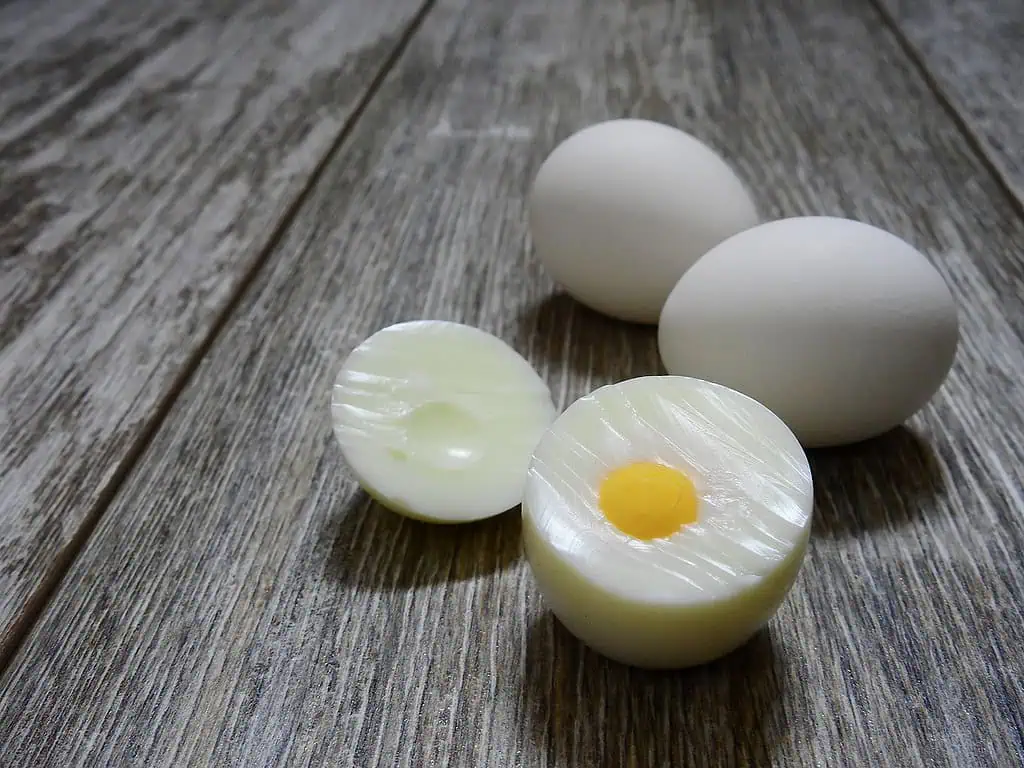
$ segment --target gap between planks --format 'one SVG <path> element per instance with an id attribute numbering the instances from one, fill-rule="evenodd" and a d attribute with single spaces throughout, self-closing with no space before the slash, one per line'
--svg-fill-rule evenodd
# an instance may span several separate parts
<path id="1" fill-rule="evenodd" d="M 256 279 L 268 262 L 332 159 L 337 155 L 429 13 L 438 0 L 425 0 L 416 12 L 337 134 L 291 202 L 287 206 L 264 246 L 214 319 L 206 335 L 178 373 L 148 422 L 117 468 L 110 482 L 103 490 L 92 512 L 85 516 L 69 542 L 57 555 L 50 570 L 9 627 L 6 643 L 0 644 L 0 673 L 9 665 L 92 534 L 104 514 L 164 423 L 176 400 L 186 387 Z"/>
<path id="2" fill-rule="evenodd" d="M 967 110 L 958 108 L 937 75 L 929 64 L 927 55 L 921 51 L 906 32 L 897 17 L 886 4 L 886 0 L 869 0 L 884 24 L 891 30 L 899 47 L 935 96 L 940 105 L 950 116 L 969 146 L 1006 196 L 1018 217 L 1024 220 L 1024 200 L 1018 194 L 1010 177 L 990 151 L 986 141 L 978 130 L 974 128 L 967 114 Z"/>

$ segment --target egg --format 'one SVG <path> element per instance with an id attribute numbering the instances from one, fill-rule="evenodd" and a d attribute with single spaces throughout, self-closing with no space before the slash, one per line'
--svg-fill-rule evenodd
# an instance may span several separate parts
<path id="1" fill-rule="evenodd" d="M 409 517 L 440 523 L 460 523 L 491 517 L 520 504 L 532 452 L 557 414 L 547 386 L 524 358 L 503 341 L 483 331 L 465 325 L 443 321 L 416 321 L 396 324 L 375 333 L 351 352 L 337 375 L 331 397 L 332 426 L 345 461 L 363 489 L 385 506 Z"/>
<path id="2" fill-rule="evenodd" d="M 951 368 L 959 340 L 956 307 L 946 283 L 924 255 L 897 236 L 865 223 L 830 217 L 802 217 L 770 222 L 736 235 L 709 251 L 682 277 L 667 300 L 660 319 L 657 343 L 667 372 L 711 380 L 747 394 L 780 415 L 807 448 L 854 443 L 883 433 L 906 421 L 935 394 Z"/>
<path id="3" fill-rule="evenodd" d="M 645 120 L 623 119 L 603 122 L 581 130 L 558 145 L 538 170 L 528 200 L 529 226 L 536 254 L 554 280 L 577 300 L 595 310 L 623 320 L 651 324 L 656 323 L 667 296 L 681 275 L 703 254 L 724 239 L 759 222 L 753 200 L 736 174 L 716 152 L 694 137 L 676 128 Z"/>
<path id="4" fill-rule="evenodd" d="M 546 604 L 568 630 L 600 654 L 629 665 L 661 669 L 694 666 L 722 656 L 742 645 L 774 615 L 794 583 L 805 557 L 812 521 L 813 491 L 809 464 L 796 438 L 778 417 L 756 401 L 723 386 L 687 377 L 650 376 L 608 385 L 574 402 L 541 438 L 528 471 L 522 511 L 525 554 Z"/>

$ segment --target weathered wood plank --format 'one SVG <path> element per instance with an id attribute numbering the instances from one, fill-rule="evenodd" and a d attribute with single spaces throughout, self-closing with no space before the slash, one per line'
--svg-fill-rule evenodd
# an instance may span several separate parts
<path id="1" fill-rule="evenodd" d="M 1024 82 L 1021 77 L 1024 66 L 1024 4 L 1017 0 L 874 0 L 885 9 L 949 103 L 958 113 L 977 142 L 1019 201 L 1024 205 Z"/>
<path id="2" fill-rule="evenodd" d="M 328 0 L 138 3 L 133 0 L 21 1 L 0 5 L 0 527 L 0 667 L 80 543 L 157 416 L 248 273 L 420 7 L 420 0 L 344 4 Z"/>
<path id="3" fill-rule="evenodd" d="M 1023 277 L 1024 224 L 869 6 L 828 1 L 654 3 L 643 0 L 441 0 L 415 38 L 174 408 L 0 684 L 0 755 L 18 764 L 104 766 L 132 761 L 151 766 L 261 765 L 731 766 L 735 765 L 922 766 L 1011 765 L 1019 761 L 1022 695 L 1019 687 L 1024 483 L 1021 321 L 1011 287 Z M 421 316 L 472 322 L 511 341 L 543 371 L 562 405 L 600 383 L 658 370 L 653 332 L 608 321 L 558 297 L 527 248 L 522 196 L 540 162 L 558 139 L 595 120 L 624 113 L 674 121 L 697 132 L 730 156 L 769 214 L 826 213 L 858 216 L 918 242 L 948 279 L 962 307 L 963 343 L 949 383 L 909 429 L 859 448 L 813 456 L 819 499 L 812 554 L 794 594 L 765 636 L 721 663 L 682 674 L 654 675 L 624 669 L 583 650 L 547 617 L 520 553 L 516 516 L 452 530 L 408 523 L 368 503 L 343 470 L 328 425 L 328 389 L 345 351 L 382 324 Z"/>

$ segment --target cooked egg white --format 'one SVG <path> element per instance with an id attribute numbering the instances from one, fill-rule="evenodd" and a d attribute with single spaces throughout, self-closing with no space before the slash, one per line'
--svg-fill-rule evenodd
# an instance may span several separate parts
<path id="1" fill-rule="evenodd" d="M 556 414 L 548 387 L 522 356 L 501 340 L 473 327 L 444 321 L 422 321 L 397 324 L 376 333 L 351 352 L 334 383 L 331 408 L 334 431 L 345 459 L 357 481 L 380 503 L 407 516 L 436 522 L 459 523 L 491 517 L 520 504 L 531 453 Z"/>
<path id="2" fill-rule="evenodd" d="M 687 377 L 654 376 L 609 385 L 575 402 L 557 419 L 538 444 L 527 477 L 523 503 L 524 540 L 527 558 L 548 606 L 570 631 L 598 652 L 624 663 L 649 668 L 678 668 L 707 662 L 742 645 L 775 613 L 794 582 L 804 558 L 810 532 L 813 501 L 812 480 L 808 462 L 796 438 L 777 416 L 755 401 L 723 386 Z"/>

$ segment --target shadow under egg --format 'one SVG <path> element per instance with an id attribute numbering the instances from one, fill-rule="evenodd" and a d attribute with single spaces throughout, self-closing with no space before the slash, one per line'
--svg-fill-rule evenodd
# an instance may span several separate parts
<path id="1" fill-rule="evenodd" d="M 641 376 L 664 374 L 657 346 L 657 330 L 655 326 L 628 323 L 594 312 L 562 291 L 522 309 L 518 320 L 520 335 L 531 339 L 535 357 L 548 362 L 553 370 L 560 370 L 583 386 L 576 389 L 594 389 L 603 385 Z"/>
<path id="2" fill-rule="evenodd" d="M 383 506 L 361 490 L 356 490 L 345 504 L 335 523 L 326 532 L 330 553 L 325 571 L 328 577 L 362 589 L 393 591 L 446 582 L 466 580 L 504 570 L 517 562 L 521 553 L 520 537 L 521 519 L 518 507 L 491 518 L 475 522 L 446 524 L 420 521 L 405 517 Z"/>
<path id="3" fill-rule="evenodd" d="M 941 467 L 933 449 L 926 441 L 906 426 L 900 426 L 878 437 L 848 446 L 836 448 L 808 450 L 808 456 L 815 484 L 815 503 L 814 534 L 837 537 L 855 536 L 864 531 L 904 526 L 924 514 L 944 491 Z"/>
<path id="4" fill-rule="evenodd" d="M 669 765 L 768 765 L 785 730 L 777 707 L 782 698 L 783 660 L 768 629 L 764 629 L 737 650 L 711 663 L 678 671 L 648 671 L 620 664 L 591 651 L 547 612 L 529 626 L 522 692 L 531 716 L 534 741 L 548 754 L 550 764 L 584 766 L 589 768 L 658 767 Z"/>

